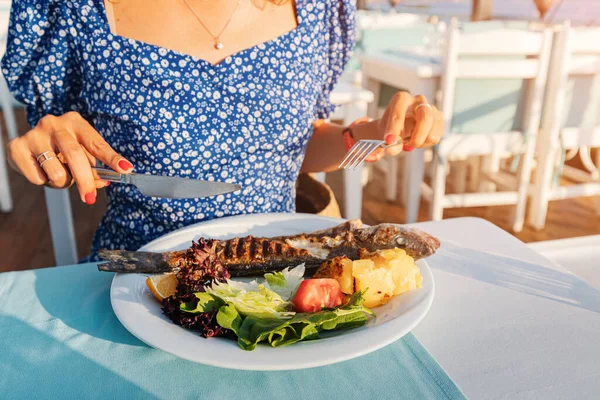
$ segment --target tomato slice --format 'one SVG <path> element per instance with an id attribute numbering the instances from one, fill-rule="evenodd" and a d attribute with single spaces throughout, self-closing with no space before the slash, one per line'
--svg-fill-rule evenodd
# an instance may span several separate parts
<path id="1" fill-rule="evenodd" d="M 344 296 L 337 280 L 333 279 L 305 279 L 300 284 L 293 298 L 292 303 L 297 312 L 311 313 L 319 311 L 323 308 L 333 308 L 342 304 L 344 300 Z"/>

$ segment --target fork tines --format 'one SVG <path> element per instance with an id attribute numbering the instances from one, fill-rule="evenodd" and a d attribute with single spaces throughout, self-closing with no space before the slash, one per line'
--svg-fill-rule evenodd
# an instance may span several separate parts
<path id="1" fill-rule="evenodd" d="M 349 151 L 338 167 L 340 169 L 355 169 L 361 165 L 369 155 L 371 155 L 377 148 L 385 145 L 385 141 L 379 140 L 358 140 Z"/>

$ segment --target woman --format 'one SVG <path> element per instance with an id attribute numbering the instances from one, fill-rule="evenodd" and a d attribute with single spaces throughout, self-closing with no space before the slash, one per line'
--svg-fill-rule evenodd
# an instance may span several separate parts
<path id="1" fill-rule="evenodd" d="M 353 124 L 350 129 L 323 121 L 333 109 L 328 98 L 350 55 L 354 36 L 354 11 L 351 1 L 277 0 L 131 0 L 41 1 L 14 0 L 6 55 L 3 60 L 3 72 L 15 97 L 27 104 L 28 120 L 33 129 L 8 144 L 10 164 L 34 184 L 62 188 L 76 184 L 83 202 L 94 204 L 98 189 L 107 188 L 109 207 L 96 233 L 88 260 L 95 260 L 98 248 L 135 249 L 166 232 L 203 220 L 244 213 L 294 212 L 295 181 L 299 173 L 336 170 L 353 139 L 383 139 L 393 144 L 403 137 L 411 148 L 437 144 L 443 132 L 441 115 L 424 97 L 398 93 L 380 120 Z M 90 167 L 96 160 L 121 173 L 135 172 L 240 183 L 241 191 L 211 198 L 181 200 L 145 197 L 130 185 L 112 184 L 98 179 Z M 381 151 L 370 159 L 380 159 Z M 401 145 L 389 151 L 401 151 Z"/>

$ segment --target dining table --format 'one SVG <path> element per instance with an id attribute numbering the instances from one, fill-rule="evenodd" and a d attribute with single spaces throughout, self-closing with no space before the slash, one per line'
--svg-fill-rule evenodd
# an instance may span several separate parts
<path id="1" fill-rule="evenodd" d="M 528 243 L 529 247 L 542 254 L 553 262 L 562 266 L 581 278 L 595 288 L 600 290 L 600 252 L 600 234 L 586 236 L 557 239 Z"/>
<path id="2" fill-rule="evenodd" d="M 468 217 L 412 225 L 438 238 L 441 244 L 437 252 L 426 260 L 433 273 L 435 289 L 432 305 L 424 319 L 405 337 L 369 354 L 328 366 L 288 371 L 243 371 L 212 367 L 181 359 L 146 345 L 128 332 L 118 321 L 111 306 L 110 290 L 113 273 L 99 272 L 95 263 L 6 273 L 0 274 L 0 398 L 149 398 L 282 399 L 328 398 L 335 399 L 400 398 L 543 399 L 593 399 L 600 393 L 600 292 L 564 268 L 552 262 L 500 228 L 482 219 Z M 409 364 L 409 357 L 426 361 Z"/>

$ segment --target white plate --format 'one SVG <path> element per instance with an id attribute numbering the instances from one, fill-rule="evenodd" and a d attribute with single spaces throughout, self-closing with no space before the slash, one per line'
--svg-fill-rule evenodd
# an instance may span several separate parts
<path id="1" fill-rule="evenodd" d="M 302 342 L 279 348 L 261 345 L 251 352 L 240 349 L 236 342 L 220 338 L 204 339 L 197 334 L 175 325 L 163 315 L 159 304 L 152 296 L 145 284 L 146 274 L 116 274 L 111 287 L 111 301 L 115 314 L 126 329 L 146 344 L 184 359 L 208 365 L 227 368 L 249 370 L 290 370 L 322 366 L 354 358 L 379 349 L 401 338 L 415 327 L 428 312 L 434 297 L 434 283 L 431 271 L 426 262 L 420 259 L 417 263 L 423 276 L 423 285 L 420 289 L 395 297 L 386 305 L 374 308 L 377 318 L 366 326 L 336 333 L 331 337 L 313 341 Z M 170 233 L 144 246 L 141 250 L 158 252 L 188 248 L 192 241 L 201 237 L 222 239 L 249 234 L 266 237 L 308 232 L 333 226 L 341 222 L 337 219 L 305 214 L 269 214 L 236 216 L 202 223 Z"/>

